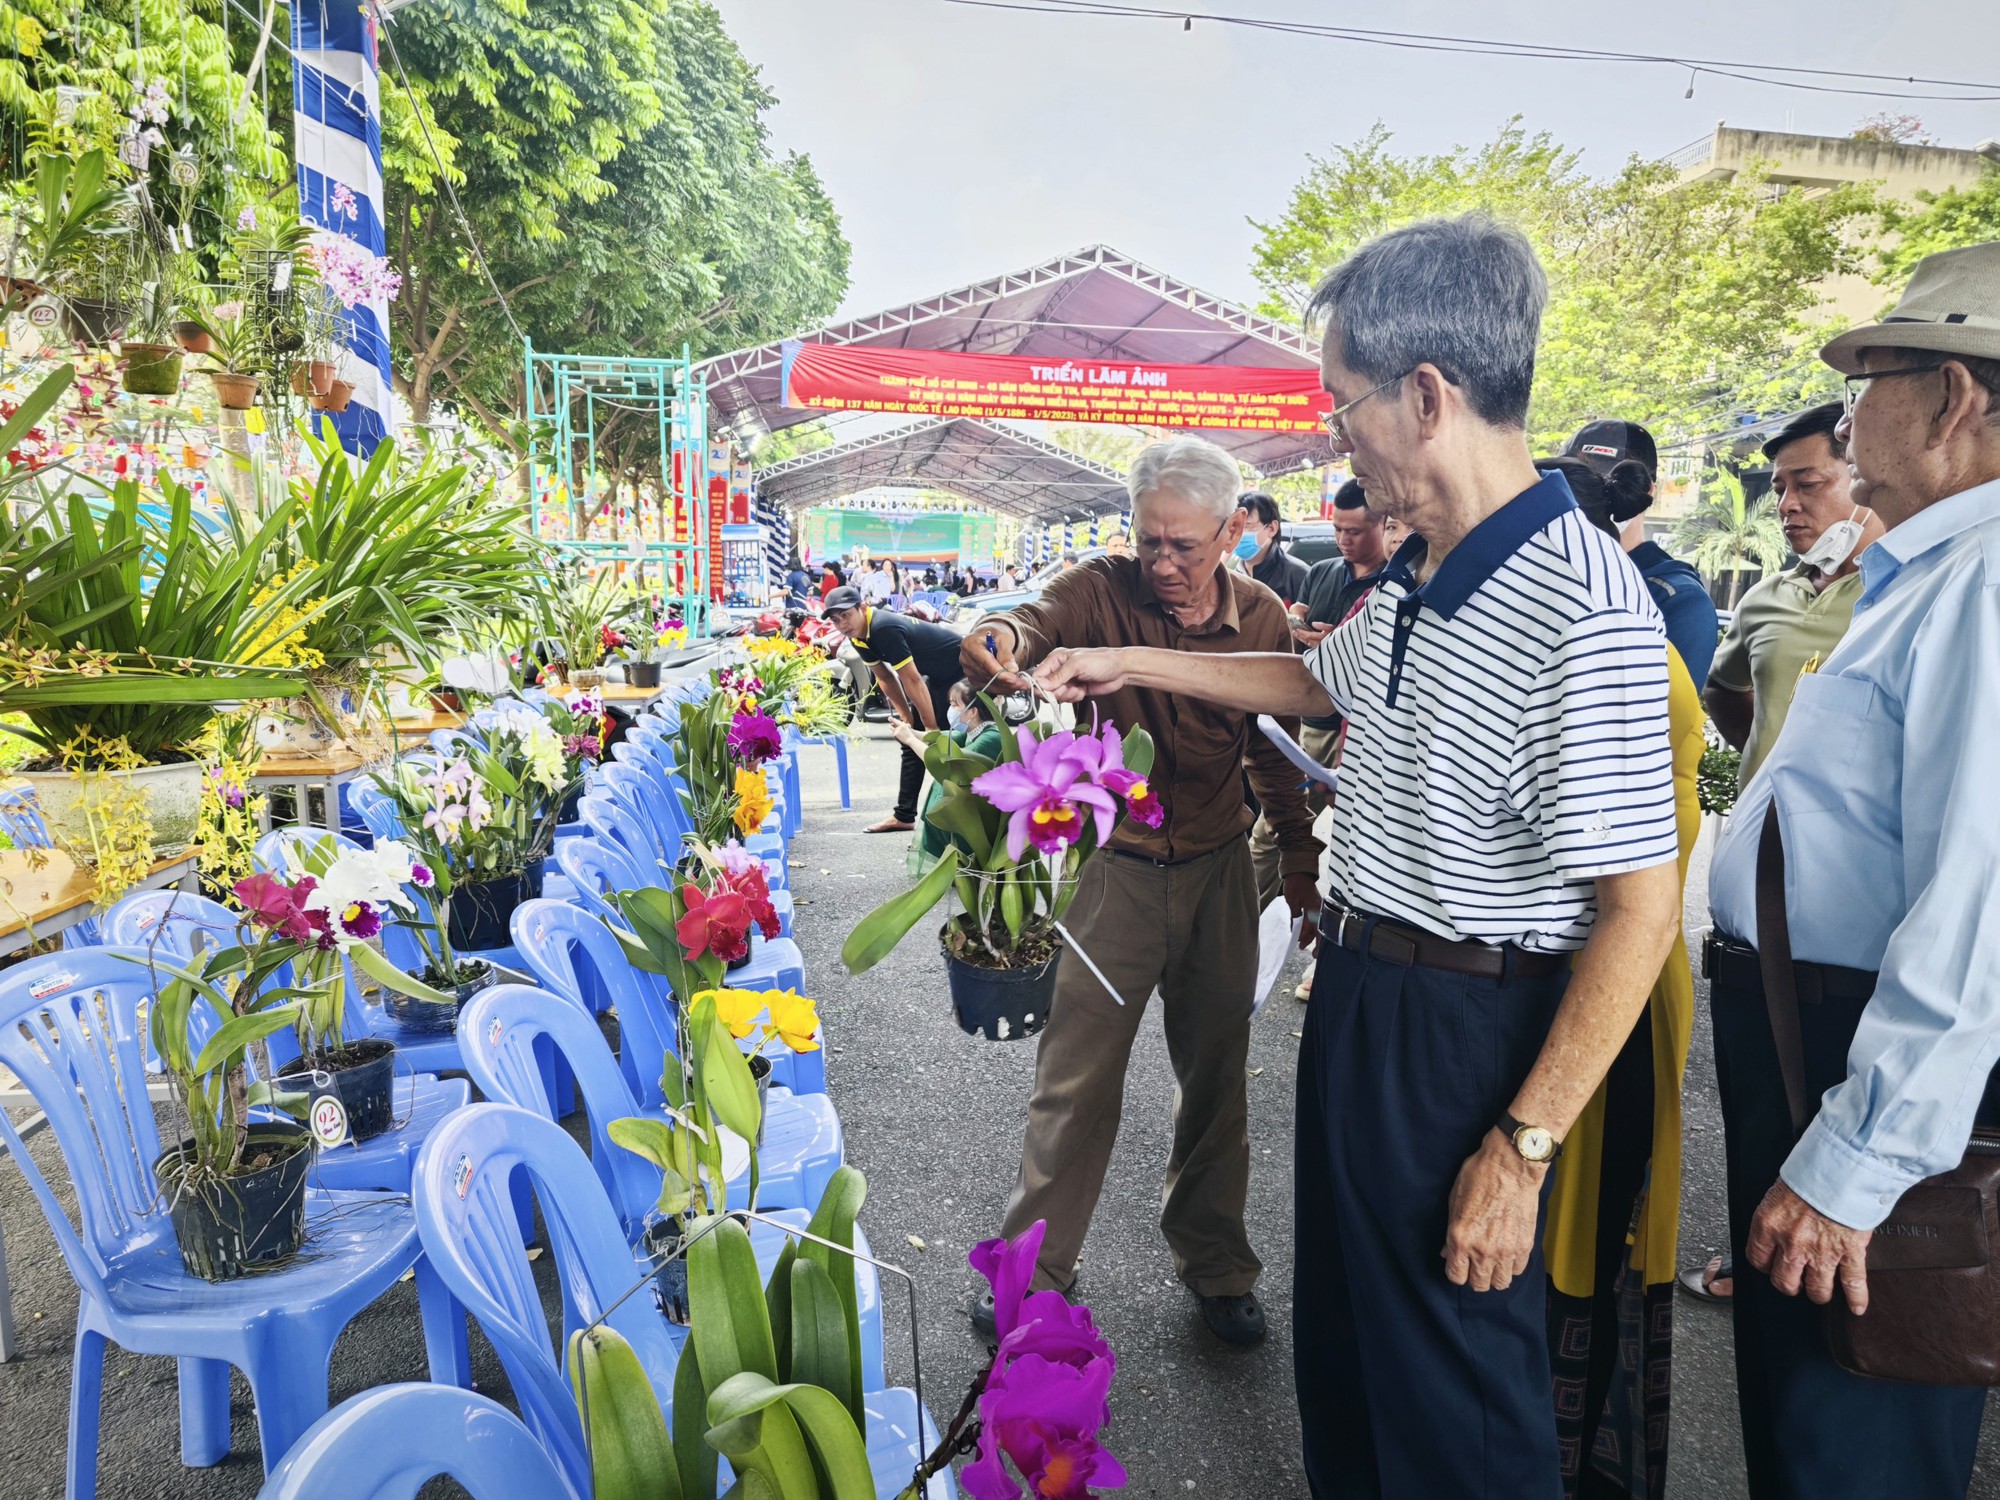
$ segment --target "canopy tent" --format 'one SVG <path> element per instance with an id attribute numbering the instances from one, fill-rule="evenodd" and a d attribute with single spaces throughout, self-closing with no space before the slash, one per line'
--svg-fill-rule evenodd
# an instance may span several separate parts
<path id="1" fill-rule="evenodd" d="M 794 511 L 877 487 L 945 490 L 994 511 L 1032 523 L 1120 512 L 1127 503 L 1123 477 L 1118 471 L 1012 427 L 970 419 L 925 418 L 761 468 L 756 476 L 760 499 Z"/>
<path id="2" fill-rule="evenodd" d="M 1042 357 L 1057 361 L 1083 357 L 1169 364 L 1317 368 L 1318 344 L 1303 333 L 1182 283 L 1100 244 L 1032 267 L 869 316 L 845 321 L 803 336 L 804 342 Z M 815 410 L 782 404 L 782 340 L 712 358 L 697 367 L 708 386 L 712 431 L 729 430 L 744 441 L 817 417 Z M 1262 475 L 1282 473 L 1323 463 L 1331 456 L 1325 437 L 1283 432 L 1213 431 L 1205 433 Z M 928 422 L 897 430 L 907 440 L 929 440 L 942 423 Z M 883 444 L 869 440 L 879 462 Z"/>

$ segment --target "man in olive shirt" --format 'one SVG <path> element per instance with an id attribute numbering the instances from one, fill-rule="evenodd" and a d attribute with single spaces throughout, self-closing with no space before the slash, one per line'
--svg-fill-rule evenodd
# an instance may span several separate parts
<path id="1" fill-rule="evenodd" d="M 1851 502 L 1848 459 L 1833 432 L 1842 414 L 1841 402 L 1831 402 L 1802 413 L 1763 446 L 1773 465 L 1773 486 L 1786 539 L 1801 560 L 1796 565 L 1758 583 L 1744 595 L 1710 669 L 1703 699 L 1721 735 L 1742 753 L 1740 784 L 1746 786 L 1777 738 L 1801 673 L 1823 661 L 1845 634 L 1861 590 L 1859 555 L 1885 531 L 1875 513 Z"/>
<path id="2" fill-rule="evenodd" d="M 1119 689 L 1086 705 L 1125 730 L 1143 726 L 1156 743 L 1150 786 L 1164 813 L 1156 828 L 1128 814 L 1102 852 L 1084 865 L 1065 926 L 1118 992 L 1116 999 L 1074 953 L 1063 956 L 1037 1063 L 1019 1176 L 1001 1231 L 1009 1237 L 1047 1221 L 1034 1287 L 1068 1289 L 1103 1182 L 1121 1115 L 1125 1068 L 1149 996 L 1158 987 L 1178 1089 L 1161 1224 L 1182 1281 L 1199 1297 L 1206 1325 L 1222 1340 L 1247 1345 L 1264 1337 L 1264 1314 L 1252 1292 L 1261 1268 L 1243 1224 L 1250 1165 L 1245 1068 L 1256 980 L 1259 914 L 1246 834 L 1252 820 L 1241 793 L 1244 766 L 1283 848 L 1284 892 L 1295 915 L 1314 913 L 1319 848 L 1297 774 L 1243 712 L 1144 689 Z M 976 685 L 1023 686 L 1022 669 L 1058 647 L 1151 646 L 1207 655 L 1291 650 L 1287 613 L 1269 589 L 1221 565 L 1243 534 L 1247 512 L 1237 509 L 1238 470 L 1226 452 L 1199 438 L 1178 438 L 1143 449 L 1129 474 L 1134 557 L 1095 559 L 1052 578 L 1038 600 L 980 621 L 961 648 L 965 676 Z M 975 1308 L 974 1323 L 991 1335 L 991 1297 Z"/>

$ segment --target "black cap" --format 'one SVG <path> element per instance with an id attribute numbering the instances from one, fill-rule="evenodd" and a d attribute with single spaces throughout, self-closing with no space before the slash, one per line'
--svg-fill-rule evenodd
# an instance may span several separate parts
<path id="1" fill-rule="evenodd" d="M 823 602 L 823 609 L 829 613 L 837 611 L 862 607 L 863 599 L 859 589 L 852 586 L 843 585 L 835 588 L 826 595 Z"/>
<path id="2" fill-rule="evenodd" d="M 1606 477 L 1619 462 L 1629 459 L 1642 463 L 1649 474 L 1658 475 L 1657 451 L 1653 438 L 1645 428 L 1635 423 L 1613 420 L 1602 420 L 1589 423 L 1570 439 L 1563 450 L 1563 455 L 1580 459 Z"/>

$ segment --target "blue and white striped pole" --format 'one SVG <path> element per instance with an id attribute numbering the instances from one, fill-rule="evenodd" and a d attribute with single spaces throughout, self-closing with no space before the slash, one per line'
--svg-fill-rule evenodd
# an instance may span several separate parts
<path id="1" fill-rule="evenodd" d="M 352 239 L 375 256 L 386 254 L 376 10 L 371 0 L 292 0 L 295 146 L 301 217 L 310 223 Z M 389 345 L 387 300 L 380 298 L 345 311 L 349 357 L 341 362 L 341 377 L 354 387 L 347 411 L 331 415 L 344 446 L 367 456 L 396 426 Z M 344 211 L 350 194 L 354 212 Z"/>

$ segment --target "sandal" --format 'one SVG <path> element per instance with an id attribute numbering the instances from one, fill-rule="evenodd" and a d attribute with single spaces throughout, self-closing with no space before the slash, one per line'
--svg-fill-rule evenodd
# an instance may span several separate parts
<path id="1" fill-rule="evenodd" d="M 1715 1254 L 1704 1265 L 1683 1269 L 1676 1278 L 1683 1291 L 1699 1300 L 1712 1303 L 1729 1303 L 1733 1293 L 1733 1262 L 1727 1254 Z"/>

